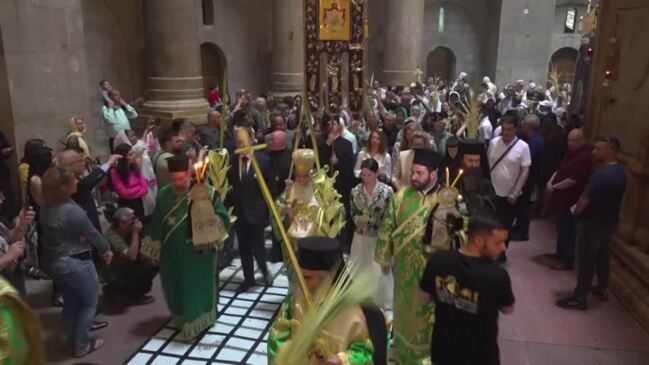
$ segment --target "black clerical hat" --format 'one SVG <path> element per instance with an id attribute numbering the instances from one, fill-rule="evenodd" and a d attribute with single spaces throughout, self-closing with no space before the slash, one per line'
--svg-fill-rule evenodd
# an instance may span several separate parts
<path id="1" fill-rule="evenodd" d="M 460 154 L 478 155 L 482 155 L 485 150 L 485 146 L 484 142 L 478 139 L 463 139 L 460 144 Z"/>
<path id="2" fill-rule="evenodd" d="M 183 155 L 176 156 L 170 157 L 166 159 L 168 166 L 168 170 L 170 173 L 177 172 L 187 172 L 189 169 L 189 161 L 187 157 Z"/>
<path id="3" fill-rule="evenodd" d="M 327 237 L 306 237 L 298 241 L 298 262 L 301 268 L 316 271 L 330 271 L 337 268 L 343 261 L 343 255 L 340 243 L 335 239 Z"/>
<path id="4" fill-rule="evenodd" d="M 415 165 L 419 165 L 426 166 L 430 170 L 434 170 L 438 168 L 439 163 L 442 157 L 437 153 L 431 150 L 427 149 L 414 149 L 415 152 L 412 164 Z"/>

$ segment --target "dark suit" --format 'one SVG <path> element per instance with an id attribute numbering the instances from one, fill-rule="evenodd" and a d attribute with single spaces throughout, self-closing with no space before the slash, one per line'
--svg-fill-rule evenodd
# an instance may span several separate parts
<path id="1" fill-rule="evenodd" d="M 281 194 L 285 190 L 286 186 L 286 180 L 290 178 L 289 176 L 292 159 L 292 151 L 286 147 L 284 150 L 278 151 L 273 151 L 269 152 L 272 174 L 275 185 L 277 195 Z"/>
<path id="2" fill-rule="evenodd" d="M 72 195 L 72 199 L 83 209 L 85 210 L 94 227 L 100 232 L 102 232 L 95 201 L 93 197 L 92 192 L 95 188 L 106 176 L 106 172 L 99 167 L 95 167 L 88 175 L 77 181 L 77 192 Z"/>
<path id="3" fill-rule="evenodd" d="M 269 213 L 268 208 L 256 178 L 252 162 L 248 161 L 249 169 L 240 177 L 240 155 L 233 155 L 231 159 L 231 167 L 229 173 L 229 180 L 232 186 L 232 190 L 226 202 L 228 206 L 233 206 L 233 213 L 237 218 L 235 225 L 245 282 L 250 283 L 254 282 L 254 266 L 253 257 L 257 262 L 259 269 L 266 278 L 268 274 L 266 262 L 266 253 L 264 243 L 264 228 L 268 223 Z M 271 192 L 275 197 L 270 158 L 262 152 L 255 152 L 255 156 L 258 162 L 264 178 Z"/>
<path id="4" fill-rule="evenodd" d="M 356 159 L 354 155 L 351 142 L 340 136 L 334 140 L 331 147 L 324 143 L 320 160 L 329 163 L 332 153 L 336 153 L 337 163 L 330 167 L 331 174 L 338 172 L 334 187 L 341 196 L 342 202 L 345 208 L 346 218 L 346 224 L 341 233 L 341 242 L 348 251 L 350 248 L 354 230 L 354 226 L 350 211 L 351 191 L 354 186 L 357 185 L 358 181 L 353 172 Z"/>

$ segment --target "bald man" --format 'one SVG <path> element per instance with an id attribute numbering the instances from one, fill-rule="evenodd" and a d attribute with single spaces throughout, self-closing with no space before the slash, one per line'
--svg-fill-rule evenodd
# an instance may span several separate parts
<path id="1" fill-rule="evenodd" d="M 292 151 L 287 145 L 287 134 L 283 131 L 278 130 L 267 135 L 269 156 L 270 156 L 274 179 L 277 185 L 277 192 L 280 193 L 284 191 L 285 186 L 285 182 L 289 177 L 290 166 L 292 161 L 291 155 Z"/>
<path id="2" fill-rule="evenodd" d="M 92 192 L 95 188 L 104 178 L 109 168 L 117 163 L 117 161 L 123 156 L 119 155 L 111 155 L 103 165 L 93 168 L 90 173 L 84 176 L 87 170 L 83 156 L 81 152 L 71 149 L 66 149 L 58 154 L 58 166 L 71 172 L 78 178 L 77 187 L 77 192 L 72 195 L 72 199 L 85 210 L 90 220 L 98 231 L 102 232 L 95 201 Z"/>
<path id="3" fill-rule="evenodd" d="M 278 113 L 272 113 L 270 117 L 270 123 L 272 131 L 281 131 L 285 133 L 285 142 L 286 148 L 293 151 L 293 146 L 295 139 L 295 131 L 288 129 L 286 118 Z M 266 143 L 270 143 L 270 138 L 272 133 L 268 133 L 270 134 L 266 134 L 265 139 Z"/>
<path id="4" fill-rule="evenodd" d="M 586 143 L 586 139 L 582 129 L 574 129 L 568 135 L 567 142 L 569 151 L 561 162 L 557 170 L 549 180 L 546 187 L 551 194 L 551 207 L 556 217 L 556 226 L 557 236 L 556 253 L 545 255 L 555 261 L 550 267 L 555 270 L 570 270 L 574 269 L 576 233 L 576 221 L 575 216 L 571 214 L 570 209 L 577 201 L 583 192 L 593 167 L 591 149 Z"/>

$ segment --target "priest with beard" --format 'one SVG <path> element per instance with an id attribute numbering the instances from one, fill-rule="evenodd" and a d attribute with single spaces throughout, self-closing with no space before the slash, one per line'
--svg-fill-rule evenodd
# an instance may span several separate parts
<path id="1" fill-rule="evenodd" d="M 459 151 L 463 176 L 458 185 L 458 189 L 462 197 L 459 203 L 459 210 L 462 215 L 486 214 L 495 212 L 495 193 L 489 178 L 489 172 L 484 142 L 478 139 L 462 139 L 460 142 L 460 147 Z"/>

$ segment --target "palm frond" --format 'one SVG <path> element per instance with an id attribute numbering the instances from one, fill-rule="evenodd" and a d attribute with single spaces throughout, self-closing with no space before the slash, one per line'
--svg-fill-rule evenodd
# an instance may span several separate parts
<path id="1" fill-rule="evenodd" d="M 376 279 L 370 270 L 361 271 L 358 267 L 348 267 L 342 271 L 337 280 L 329 288 L 324 288 L 320 290 L 313 305 L 305 311 L 291 339 L 280 352 L 275 362 L 277 364 L 301 364 L 304 359 L 314 353 L 320 353 L 325 359 L 335 354 L 334 344 L 323 328 L 343 310 L 363 302 L 373 295 L 376 289 Z"/>
<path id="2" fill-rule="evenodd" d="M 480 102 L 476 99 L 468 101 L 460 98 L 461 108 L 459 108 L 459 113 L 463 120 L 466 124 L 467 138 L 472 139 L 477 138 L 477 132 L 480 115 Z"/>
<path id="3" fill-rule="evenodd" d="M 551 68 L 549 75 L 549 80 L 552 87 L 552 92 L 551 90 L 552 97 L 556 99 L 560 95 L 561 89 L 561 81 L 564 76 L 564 73 L 559 71 L 555 63 L 552 63 Z"/>

